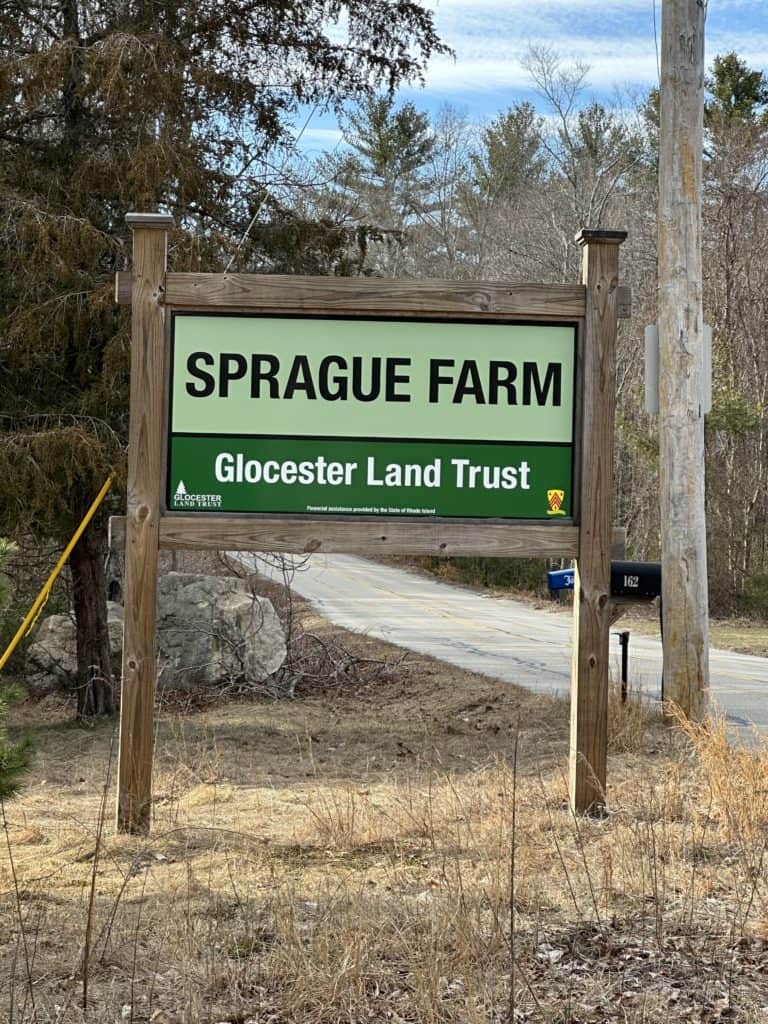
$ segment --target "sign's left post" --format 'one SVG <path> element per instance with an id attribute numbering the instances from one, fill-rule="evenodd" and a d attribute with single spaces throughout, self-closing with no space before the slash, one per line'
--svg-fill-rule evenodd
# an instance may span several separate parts
<path id="1" fill-rule="evenodd" d="M 170 215 L 131 213 L 125 218 L 133 232 L 130 406 L 125 553 L 125 601 L 120 730 L 118 765 L 117 830 L 143 834 L 149 833 L 151 819 L 154 712 L 156 681 L 156 619 L 159 531 L 161 509 L 165 322 L 164 293 L 168 229 L 174 223 Z"/>

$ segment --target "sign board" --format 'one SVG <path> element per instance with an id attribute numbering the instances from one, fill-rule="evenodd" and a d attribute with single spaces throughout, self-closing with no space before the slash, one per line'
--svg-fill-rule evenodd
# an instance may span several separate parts
<path id="1" fill-rule="evenodd" d="M 250 315 L 176 312 L 172 317 L 166 501 L 168 512 L 194 512 L 423 517 L 446 517 L 568 521 L 572 517 L 576 324 L 560 323 Z"/>
<path id="2" fill-rule="evenodd" d="M 583 229 L 576 238 L 582 250 L 582 284 L 566 284 L 174 273 L 166 269 L 168 215 L 132 212 L 133 267 L 117 275 L 115 295 L 132 309 L 127 515 L 111 520 L 111 543 L 125 548 L 125 609 L 117 817 L 120 830 L 148 832 L 151 820 L 153 727 L 156 679 L 156 601 L 160 549 L 173 549 L 513 557 L 564 557 L 577 559 L 571 725 L 569 786 L 573 809 L 601 813 L 606 789 L 611 520 L 616 325 L 619 308 L 618 250 L 625 232 Z"/>

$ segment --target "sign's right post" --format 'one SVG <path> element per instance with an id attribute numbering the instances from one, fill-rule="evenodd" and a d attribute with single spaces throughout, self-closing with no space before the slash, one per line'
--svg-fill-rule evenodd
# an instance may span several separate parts
<path id="1" fill-rule="evenodd" d="M 586 287 L 586 312 L 580 352 L 582 389 L 580 423 L 581 454 L 579 478 L 579 552 L 574 583 L 574 631 L 572 673 L 569 780 L 570 803 L 575 812 L 599 815 L 604 812 L 606 787 L 609 642 L 611 619 L 610 580 L 615 386 L 619 247 L 626 237 L 626 231 L 584 229 L 575 237 L 583 252 L 583 282 Z"/>

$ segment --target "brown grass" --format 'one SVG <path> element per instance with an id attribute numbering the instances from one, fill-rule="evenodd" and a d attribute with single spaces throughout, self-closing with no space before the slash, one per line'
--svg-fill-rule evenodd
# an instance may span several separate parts
<path id="1" fill-rule="evenodd" d="M 611 698 L 610 816 L 601 820 L 573 818 L 566 802 L 567 709 L 566 705 L 412 656 L 391 673 L 302 701 L 232 703 L 193 714 L 164 713 L 158 724 L 153 837 L 117 836 L 107 827 L 97 863 L 87 1008 L 83 1010 L 83 952 L 102 786 L 109 755 L 112 725 L 83 730 L 69 723 L 69 708 L 54 701 L 16 711 L 34 735 L 38 755 L 28 787 L 6 810 L 18 901 L 7 854 L 0 856 L 0 1021 L 7 1022 L 153 1021 L 157 1024 L 417 1022 L 508 1022 L 517 1022 L 765 1021 L 768 1002 L 768 879 L 765 862 L 767 753 L 764 747 L 733 748 L 721 723 L 685 736 L 638 705 Z M 347 648 L 377 659 L 397 654 L 372 640 L 346 638 Z M 510 866 L 514 841 L 514 946 L 510 941 Z M 322 622 L 310 628 L 328 641 Z M 517 772 L 510 755 L 518 742 Z"/>
<path id="2" fill-rule="evenodd" d="M 740 618 L 736 617 L 729 619 L 711 619 L 710 624 L 710 642 L 712 647 L 734 652 L 764 657 L 768 656 L 768 624 L 764 620 Z M 646 607 L 640 606 L 631 608 L 621 619 L 621 629 L 627 629 L 638 634 L 659 637 L 659 612 L 652 604 Z"/>

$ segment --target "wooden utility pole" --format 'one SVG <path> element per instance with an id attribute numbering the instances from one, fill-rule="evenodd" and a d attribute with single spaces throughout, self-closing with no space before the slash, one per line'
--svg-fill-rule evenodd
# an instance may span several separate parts
<path id="1" fill-rule="evenodd" d="M 659 406 L 662 567 L 665 696 L 694 721 L 705 714 L 708 683 L 708 608 L 704 468 L 702 259 L 701 254 L 701 211 L 705 0 L 663 0 L 660 109 L 659 244 Z"/>

